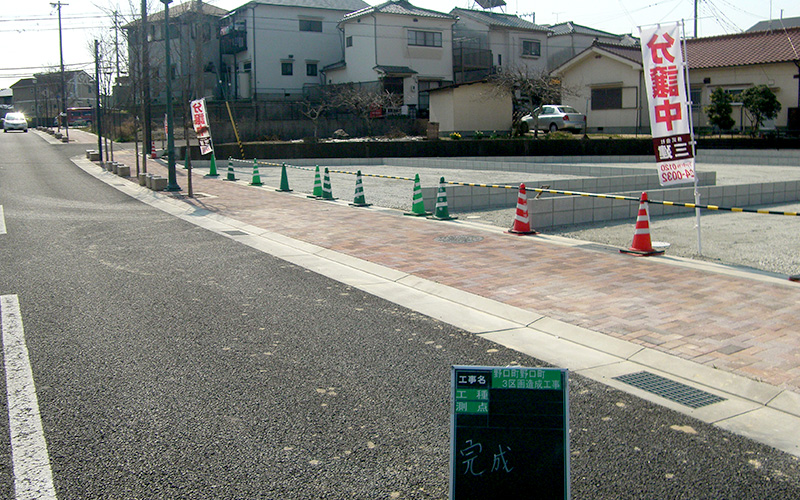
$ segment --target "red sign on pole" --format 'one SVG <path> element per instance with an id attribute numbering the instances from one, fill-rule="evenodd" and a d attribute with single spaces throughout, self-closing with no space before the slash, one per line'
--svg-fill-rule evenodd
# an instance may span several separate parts
<path id="1" fill-rule="evenodd" d="M 649 105 L 650 122 L 654 151 L 658 168 L 660 185 L 664 186 L 695 181 L 694 157 L 683 58 L 680 41 L 680 24 L 670 26 L 660 26 L 641 30 L 643 66 Z"/>
<path id="2" fill-rule="evenodd" d="M 192 114 L 193 126 L 199 141 L 201 154 L 204 155 L 213 151 L 213 146 L 210 131 L 210 126 L 206 110 L 204 98 L 190 102 L 190 107 Z"/>

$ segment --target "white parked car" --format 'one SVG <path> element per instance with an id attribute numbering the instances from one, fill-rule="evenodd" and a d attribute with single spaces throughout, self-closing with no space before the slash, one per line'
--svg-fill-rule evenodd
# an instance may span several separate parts
<path id="1" fill-rule="evenodd" d="M 534 130 L 536 126 L 535 112 L 539 112 L 538 121 L 538 126 L 539 130 L 546 130 L 552 132 L 559 130 L 570 130 L 574 132 L 580 132 L 584 131 L 586 122 L 586 116 L 569 106 L 559 105 L 544 105 L 532 114 L 525 115 L 522 119 L 528 126 L 529 130 Z"/>
<path id="2" fill-rule="evenodd" d="M 26 118 L 23 113 L 15 112 L 6 113 L 3 123 L 4 134 L 10 130 L 21 130 L 27 133 L 28 129 L 28 123 Z"/>

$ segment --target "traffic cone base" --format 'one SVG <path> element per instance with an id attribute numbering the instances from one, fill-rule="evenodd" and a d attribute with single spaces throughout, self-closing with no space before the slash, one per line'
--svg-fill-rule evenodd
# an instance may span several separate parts
<path id="1" fill-rule="evenodd" d="M 434 215 L 427 216 L 428 219 L 435 220 L 440 220 L 444 221 L 449 220 L 457 220 L 459 216 L 452 216 L 448 215 L 443 217 L 444 216 L 438 216 L 434 214 Z"/>
<path id="2" fill-rule="evenodd" d="M 618 250 L 622 253 L 630 254 L 638 256 L 651 256 L 664 254 L 665 250 L 657 250 L 653 248 L 651 239 L 649 226 L 650 224 L 647 193 L 643 192 L 641 196 L 633 241 L 630 248 Z"/>
<path id="3" fill-rule="evenodd" d="M 510 234 L 525 235 L 538 234 L 537 232 L 531 229 L 529 214 L 527 206 L 527 197 L 524 183 L 520 185 L 516 209 L 515 218 L 511 228 L 506 232 Z"/>
<path id="4" fill-rule="evenodd" d="M 505 232 L 509 234 L 524 235 L 532 235 L 539 234 L 537 231 L 533 230 L 524 231 L 520 231 L 514 230 L 513 228 L 508 230 Z"/>

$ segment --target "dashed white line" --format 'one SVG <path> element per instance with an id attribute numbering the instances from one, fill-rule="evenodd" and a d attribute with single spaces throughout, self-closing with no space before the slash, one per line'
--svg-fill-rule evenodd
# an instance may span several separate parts
<path id="1" fill-rule="evenodd" d="M 6 234 L 6 226 L 4 216 L 3 206 L 1 204 L 0 207 L 0 234 Z"/>
<path id="2" fill-rule="evenodd" d="M 48 452 L 41 421 L 34 381 L 25 339 L 18 297 L 14 295 L 2 295 L 0 299 L 0 312 L 9 414 L 9 426 L 14 477 L 15 500 L 55 500 L 56 498 Z"/>

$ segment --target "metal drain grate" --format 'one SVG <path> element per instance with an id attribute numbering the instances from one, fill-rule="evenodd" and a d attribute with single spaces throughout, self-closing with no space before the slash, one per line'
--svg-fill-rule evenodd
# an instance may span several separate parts
<path id="1" fill-rule="evenodd" d="M 644 390 L 670 400 L 692 408 L 698 408 L 726 400 L 723 398 L 694 388 L 689 386 L 645 371 L 635 373 L 614 377 L 614 379 Z"/>
<path id="2" fill-rule="evenodd" d="M 228 230 L 226 231 L 221 231 L 224 233 L 233 236 L 243 236 L 249 234 L 238 230 Z"/>

